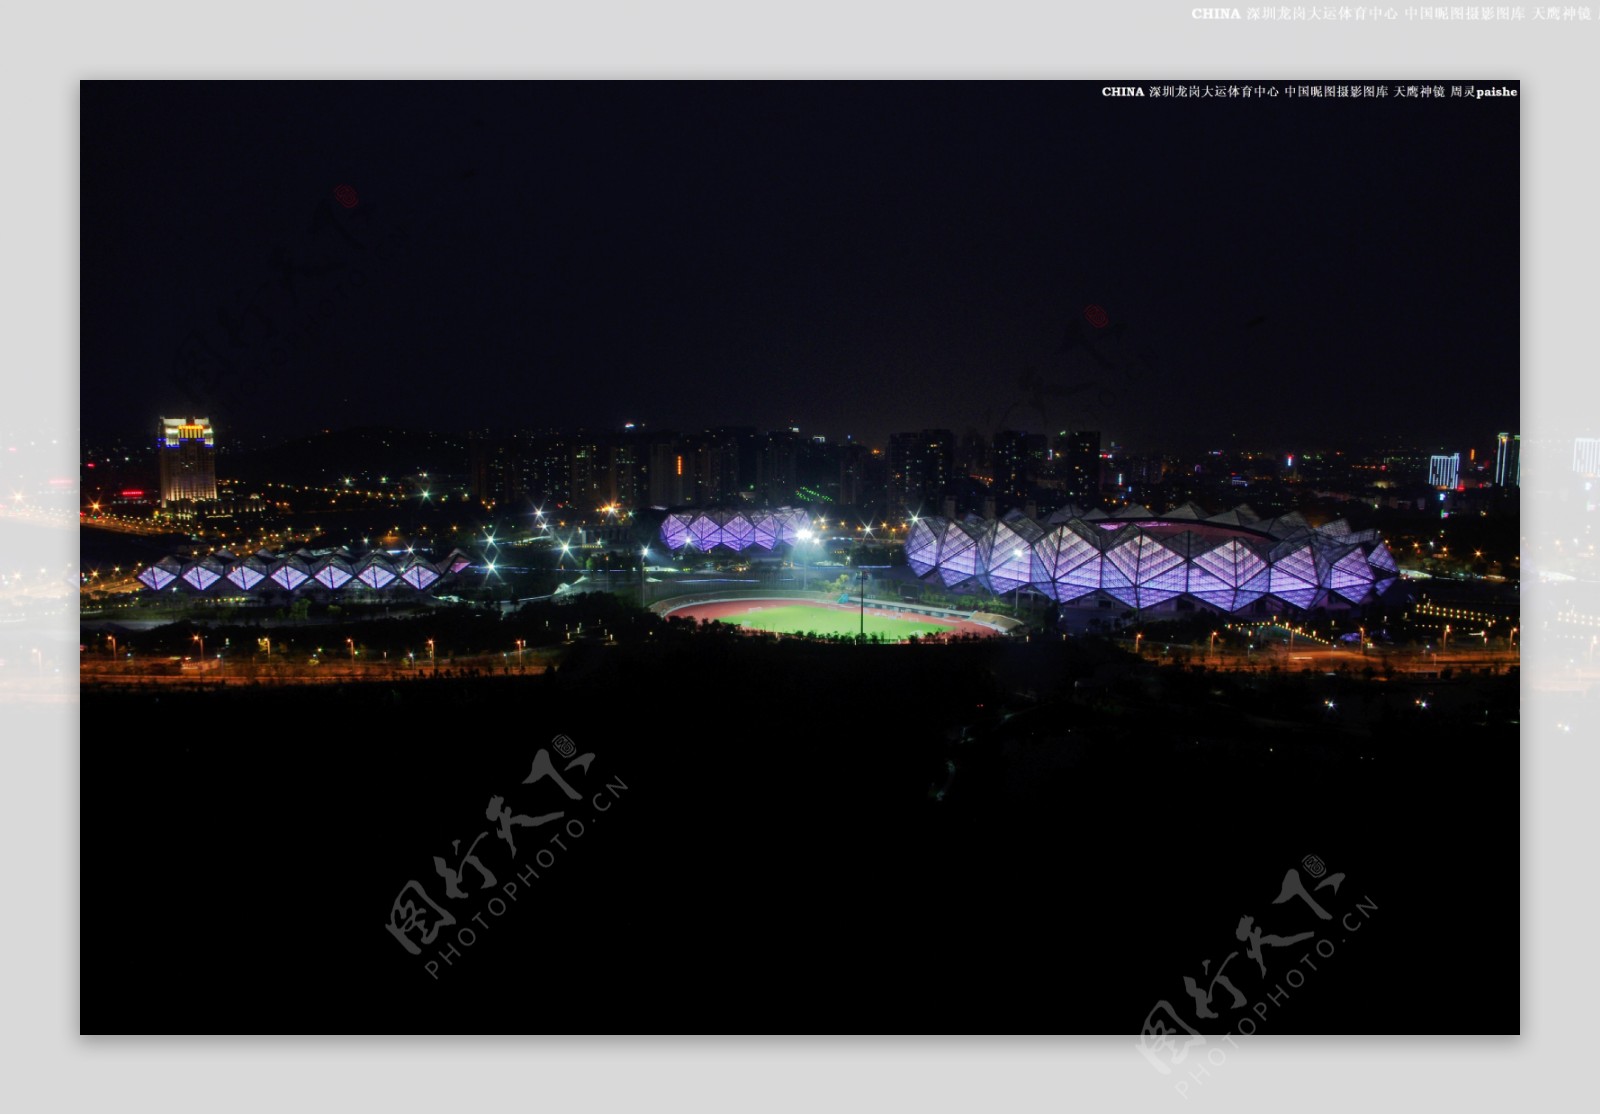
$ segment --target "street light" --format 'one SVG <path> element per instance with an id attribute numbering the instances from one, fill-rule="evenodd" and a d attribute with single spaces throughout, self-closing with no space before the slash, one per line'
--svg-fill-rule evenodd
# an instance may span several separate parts
<path id="1" fill-rule="evenodd" d="M 436 674 L 435 644 L 434 640 L 430 638 L 427 642 L 430 663 L 430 667 Z"/>
<path id="2" fill-rule="evenodd" d="M 352 672 L 354 671 L 355 659 L 355 650 L 353 642 L 353 638 L 347 638 L 346 640 L 350 653 L 350 659 L 352 667 Z"/>
<path id="3" fill-rule="evenodd" d="M 198 643 L 200 647 L 200 659 L 203 660 L 205 656 L 204 641 L 203 637 L 199 633 L 192 635 L 192 640 Z"/>
<path id="4" fill-rule="evenodd" d="M 117 653 L 117 645 L 114 635 L 108 634 L 107 637 L 110 643 L 113 660 L 115 660 Z"/>
<path id="5" fill-rule="evenodd" d="M 1135 644 L 1135 651 L 1137 657 L 1140 652 L 1140 643 L 1142 639 L 1142 632 L 1140 633 L 1136 633 Z"/>
<path id="6" fill-rule="evenodd" d="M 522 639 L 517 639 L 515 644 L 517 648 L 518 659 L 517 660 L 519 673 L 522 672 L 523 662 L 523 651 L 525 641 Z"/>
<path id="7" fill-rule="evenodd" d="M 797 533 L 797 538 L 801 545 L 802 591 L 806 591 L 808 580 L 808 567 L 804 553 L 804 546 L 812 541 L 814 534 L 808 529 L 803 529 Z"/>
<path id="8" fill-rule="evenodd" d="M 1218 636 L 1218 632 L 1214 630 L 1210 635 L 1208 646 L 1208 658 L 1214 656 L 1214 649 L 1215 641 Z"/>

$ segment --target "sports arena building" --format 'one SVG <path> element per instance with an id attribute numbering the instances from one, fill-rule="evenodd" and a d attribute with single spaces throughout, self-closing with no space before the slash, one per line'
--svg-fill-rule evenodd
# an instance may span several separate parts
<path id="1" fill-rule="evenodd" d="M 275 554 L 264 550 L 242 559 L 224 551 L 193 559 L 166 557 L 138 573 L 138 580 L 153 592 L 178 587 L 196 593 L 239 591 L 254 595 L 312 592 L 339 593 L 349 592 L 398 593 L 430 591 L 471 563 L 461 550 L 453 550 L 440 562 L 431 562 L 414 553 L 395 555 L 375 550 L 358 557 L 343 549 Z"/>
<path id="2" fill-rule="evenodd" d="M 1015 511 L 1000 519 L 927 517 L 915 521 L 906 542 L 907 563 L 920 578 L 937 578 L 951 590 L 981 586 L 997 595 L 1027 588 L 1066 605 L 1097 607 L 1109 601 L 1140 610 L 1179 611 L 1196 606 L 1231 615 L 1278 614 L 1317 609 L 1345 610 L 1370 604 L 1399 578 L 1397 563 L 1375 531 L 1353 531 L 1343 519 L 1315 528 L 1296 512 L 1264 520 L 1245 505 L 1212 517 L 1191 503 L 1160 515 L 1136 505 L 1112 513 L 1065 508 L 1040 524 Z"/>
<path id="3" fill-rule="evenodd" d="M 807 510 L 782 507 L 771 510 L 692 510 L 669 514 L 660 527 L 660 537 L 664 546 L 673 553 L 688 549 L 708 552 L 719 549 L 741 553 L 748 551 L 771 551 L 782 546 L 792 546 L 811 525 Z"/>

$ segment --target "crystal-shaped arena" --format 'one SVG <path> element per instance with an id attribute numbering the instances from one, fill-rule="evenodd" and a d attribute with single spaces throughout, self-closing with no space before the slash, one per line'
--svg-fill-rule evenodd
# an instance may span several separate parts
<path id="1" fill-rule="evenodd" d="M 1112 513 L 1065 508 L 1040 524 L 1015 511 L 1000 519 L 925 517 L 914 521 L 906 542 L 907 562 L 917 575 L 955 589 L 977 585 L 999 594 L 1026 587 L 1064 604 L 1109 598 L 1141 611 L 1186 600 L 1218 612 L 1236 614 L 1354 608 L 1371 603 L 1399 578 L 1396 562 L 1376 531 L 1355 531 L 1342 519 L 1315 528 L 1296 512 L 1262 519 L 1246 505 L 1211 517 L 1191 503 L 1158 515 L 1137 504 Z"/>

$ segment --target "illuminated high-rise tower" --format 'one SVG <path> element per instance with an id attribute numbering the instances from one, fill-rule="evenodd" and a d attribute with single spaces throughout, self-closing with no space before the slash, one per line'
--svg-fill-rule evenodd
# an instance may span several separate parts
<path id="1" fill-rule="evenodd" d="M 1500 488 L 1513 488 L 1520 487 L 1520 435 L 1504 432 L 1497 434 L 1497 447 L 1494 484 Z"/>
<path id="2" fill-rule="evenodd" d="M 1429 473 L 1429 484 L 1441 490 L 1458 488 L 1460 473 L 1460 452 L 1448 455 L 1438 454 L 1430 456 Z"/>
<path id="3" fill-rule="evenodd" d="M 207 418 L 161 418 L 157 441 L 162 505 L 165 509 L 175 501 L 212 501 L 217 499 L 214 432 Z"/>

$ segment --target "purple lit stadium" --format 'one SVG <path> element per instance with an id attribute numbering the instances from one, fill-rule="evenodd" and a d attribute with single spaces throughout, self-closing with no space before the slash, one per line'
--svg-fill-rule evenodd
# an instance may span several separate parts
<path id="1" fill-rule="evenodd" d="M 781 507 L 773 510 L 694 510 L 670 514 L 661 525 L 660 538 L 666 548 L 674 553 L 687 549 L 709 552 L 718 548 L 741 553 L 752 549 L 770 551 L 782 546 L 793 546 L 802 531 L 809 528 L 810 519 L 807 510 Z"/>
<path id="2" fill-rule="evenodd" d="M 470 559 L 461 550 L 453 550 L 440 562 L 431 562 L 413 553 L 394 556 L 375 550 L 358 558 L 343 550 L 300 551 L 290 554 L 275 554 L 265 551 L 241 558 L 225 551 L 189 560 L 167 557 L 142 570 L 136 577 L 149 589 L 155 592 L 180 585 L 193 592 L 237 590 L 256 595 L 272 593 L 371 591 L 429 591 L 470 564 Z"/>
<path id="3" fill-rule="evenodd" d="M 1000 520 L 929 517 L 916 520 L 906 542 L 907 563 L 920 578 L 937 579 L 949 589 L 982 588 L 998 594 L 1026 588 L 1066 604 L 1111 600 L 1136 609 L 1182 608 L 1187 601 L 1224 614 L 1259 614 L 1360 607 L 1373 601 L 1398 579 L 1397 563 L 1375 531 L 1353 531 L 1343 519 L 1315 528 L 1296 512 L 1264 520 L 1246 506 L 1208 517 L 1191 503 L 1159 515 L 1137 505 L 1111 513 L 1064 508 L 1041 525 L 1015 511 Z"/>

